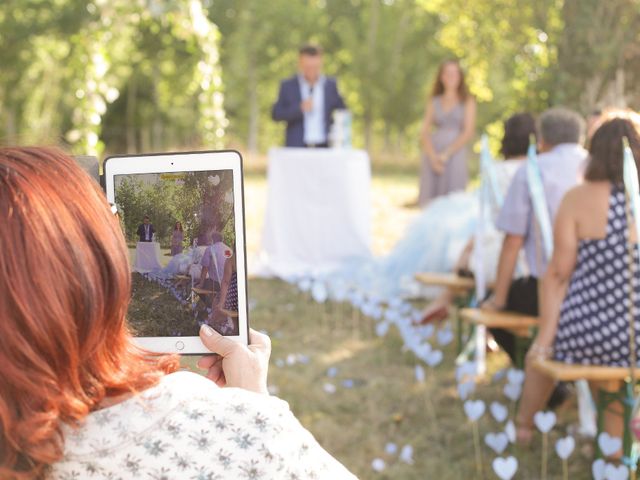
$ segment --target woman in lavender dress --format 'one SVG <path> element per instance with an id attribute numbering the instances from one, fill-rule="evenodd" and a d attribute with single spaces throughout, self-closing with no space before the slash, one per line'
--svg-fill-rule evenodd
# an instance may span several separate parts
<path id="1" fill-rule="evenodd" d="M 466 144 L 472 139 L 475 128 L 476 105 L 474 100 L 468 92 L 461 67 L 457 61 L 450 60 L 441 64 L 433 89 L 432 95 L 427 104 L 421 135 L 421 144 L 423 153 L 418 204 L 423 207 L 433 199 L 451 192 L 465 189 L 468 180 Z"/>

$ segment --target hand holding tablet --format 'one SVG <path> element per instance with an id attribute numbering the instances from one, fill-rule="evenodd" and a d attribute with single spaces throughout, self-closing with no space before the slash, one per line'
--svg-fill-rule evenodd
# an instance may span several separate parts
<path id="1" fill-rule="evenodd" d="M 211 327 L 229 339 L 248 344 L 248 322 L 242 167 L 241 155 L 236 151 L 203 152 L 116 156 L 105 160 L 105 184 L 108 201 L 116 205 L 131 255 L 133 293 L 128 319 L 139 344 L 149 350 L 170 353 L 193 354 L 210 353 L 198 337 L 202 324 Z"/>

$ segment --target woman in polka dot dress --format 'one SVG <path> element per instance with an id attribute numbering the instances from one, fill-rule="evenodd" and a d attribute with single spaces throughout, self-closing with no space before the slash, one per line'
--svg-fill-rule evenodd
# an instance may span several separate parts
<path id="1" fill-rule="evenodd" d="M 623 110 L 604 114 L 591 140 L 589 162 L 585 175 L 585 182 L 569 191 L 562 201 L 556 217 L 554 229 L 554 253 L 542 283 L 541 320 L 539 332 L 527 356 L 526 379 L 517 418 L 519 442 L 526 443 L 531 439 L 534 413 L 543 408 L 553 389 L 553 380 L 531 367 L 536 359 L 551 358 L 564 363 L 628 367 L 630 363 L 630 297 L 633 297 L 637 351 L 640 352 L 640 271 L 635 228 L 629 228 L 623 178 L 623 155 L 622 140 L 625 135 L 628 139 L 636 160 L 640 160 L 640 116 Z M 605 427 L 610 434 L 619 436 L 622 430 L 622 419 L 614 415 L 605 417 Z M 630 290 L 630 278 L 633 270 L 633 296 Z M 634 259 L 630 263 L 630 252 Z"/>

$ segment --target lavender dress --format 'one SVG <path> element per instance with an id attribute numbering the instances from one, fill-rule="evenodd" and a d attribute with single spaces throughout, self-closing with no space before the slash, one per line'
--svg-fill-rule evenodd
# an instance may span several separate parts
<path id="1" fill-rule="evenodd" d="M 423 155 L 420 181 L 419 206 L 424 206 L 431 200 L 437 197 L 445 195 L 451 192 L 465 189 L 468 181 L 467 160 L 467 148 L 462 146 L 448 161 L 442 174 L 436 173 L 432 168 L 430 160 L 426 154 Z M 436 152 L 441 152 L 451 145 L 462 132 L 464 124 L 464 104 L 460 103 L 447 112 L 443 111 L 441 103 L 441 97 L 433 97 L 433 104 L 434 111 L 433 120 L 435 129 L 431 134 L 431 141 Z"/>

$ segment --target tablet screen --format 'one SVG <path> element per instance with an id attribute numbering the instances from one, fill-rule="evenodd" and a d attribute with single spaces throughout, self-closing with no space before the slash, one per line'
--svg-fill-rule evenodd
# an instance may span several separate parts
<path id="1" fill-rule="evenodd" d="M 123 174 L 114 176 L 114 196 L 129 251 L 132 270 L 132 297 L 128 315 L 129 323 L 137 337 L 197 337 L 201 325 L 206 323 L 224 335 L 239 336 L 237 262 L 233 170 L 211 170 L 186 172 Z"/>

